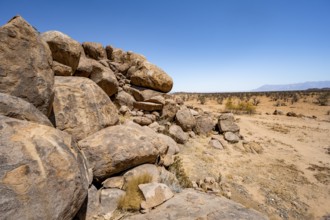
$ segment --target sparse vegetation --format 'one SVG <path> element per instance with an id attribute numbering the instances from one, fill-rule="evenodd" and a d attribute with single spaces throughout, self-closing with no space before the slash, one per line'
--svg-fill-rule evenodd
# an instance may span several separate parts
<path id="1" fill-rule="evenodd" d="M 186 188 L 190 188 L 192 187 L 192 183 L 188 176 L 185 172 L 185 171 L 183 167 L 182 159 L 178 156 L 177 155 L 174 159 L 174 163 L 169 167 L 169 171 L 176 175 L 177 178 L 181 187 Z"/>
<path id="2" fill-rule="evenodd" d="M 206 102 L 206 97 L 204 95 L 200 95 L 199 94 L 198 99 L 200 103 L 200 104 L 204 105 Z"/>
<path id="3" fill-rule="evenodd" d="M 136 211 L 140 210 L 140 205 L 143 199 L 143 195 L 138 186 L 138 185 L 142 184 L 149 183 L 152 181 L 152 177 L 150 174 L 146 173 L 132 178 L 127 184 L 125 188 L 126 192 L 126 194 L 119 199 L 118 204 L 118 209 L 128 211 Z"/>
<path id="4" fill-rule="evenodd" d="M 256 110 L 255 106 L 252 105 L 252 103 L 244 101 L 239 101 L 238 104 L 234 103 L 230 97 L 225 104 L 226 110 L 236 113 L 240 113 L 253 114 L 257 111 Z"/>
<path id="5" fill-rule="evenodd" d="M 256 97 L 253 97 L 252 99 L 252 103 L 254 106 L 258 106 L 260 103 L 260 99 Z M 248 100 L 247 99 L 247 101 L 248 101 Z"/>
<path id="6" fill-rule="evenodd" d="M 330 96 L 330 92 L 328 92 L 320 94 L 317 98 L 317 103 L 322 106 L 325 106 L 329 104 Z"/>

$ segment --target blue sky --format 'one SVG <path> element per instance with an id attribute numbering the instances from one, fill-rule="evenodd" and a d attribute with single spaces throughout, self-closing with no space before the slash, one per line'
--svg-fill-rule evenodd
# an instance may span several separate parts
<path id="1" fill-rule="evenodd" d="M 324 0 L 144 0 L 106 0 L 80 1 L 68 0 L 64 1 L 18 0 L 0 0 L 0 25 L 5 24 L 12 16 L 19 14 L 40 31 L 57 30 L 63 32 L 79 42 L 91 41 L 113 46 L 145 55 L 149 61 L 164 69 L 174 79 L 174 87 L 172 91 L 208 92 L 223 91 L 238 91 L 251 90 L 265 84 L 283 84 L 310 81 L 330 80 L 330 0 Z"/>

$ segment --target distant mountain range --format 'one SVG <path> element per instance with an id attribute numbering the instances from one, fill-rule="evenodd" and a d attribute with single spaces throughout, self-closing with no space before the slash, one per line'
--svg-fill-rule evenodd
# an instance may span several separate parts
<path id="1" fill-rule="evenodd" d="M 317 81 L 313 82 L 308 82 L 292 84 L 274 85 L 264 85 L 256 89 L 252 90 L 253 91 L 285 91 L 300 90 L 315 89 L 319 89 L 330 88 L 330 81 Z"/>

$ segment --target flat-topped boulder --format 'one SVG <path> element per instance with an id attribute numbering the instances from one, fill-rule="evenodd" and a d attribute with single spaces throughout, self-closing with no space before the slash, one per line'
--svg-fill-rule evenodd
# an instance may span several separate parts
<path id="1" fill-rule="evenodd" d="M 148 102 L 134 102 L 133 104 L 134 108 L 141 110 L 150 111 L 157 111 L 162 110 L 163 106 L 164 105 L 156 103 Z"/>
<path id="2" fill-rule="evenodd" d="M 51 107 L 54 93 L 54 74 L 52 68 L 52 57 L 51 52 L 47 44 L 42 39 L 37 31 L 29 23 L 19 16 L 15 16 L 6 24 L 0 28 L 0 92 L 19 97 L 31 103 L 47 116 L 50 114 Z"/>
<path id="3" fill-rule="evenodd" d="M 82 77 L 65 77 L 55 76 L 55 83 L 54 114 L 55 115 L 56 127 L 61 130 L 65 131 L 73 136 L 78 141 L 85 138 L 94 133 L 108 126 L 115 125 L 118 121 L 118 111 L 116 107 L 105 92 L 90 79 Z"/>
<path id="4" fill-rule="evenodd" d="M 129 88 L 130 93 L 132 94 L 136 101 L 145 101 L 150 99 L 156 96 L 162 96 L 164 93 L 159 92 L 154 90 L 138 87 L 134 87 L 136 86 Z"/>

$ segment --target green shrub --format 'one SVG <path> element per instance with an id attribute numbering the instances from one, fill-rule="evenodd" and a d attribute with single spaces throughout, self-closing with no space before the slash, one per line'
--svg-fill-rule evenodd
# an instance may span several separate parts
<path id="1" fill-rule="evenodd" d="M 140 210 L 140 205 L 144 198 L 142 193 L 139 188 L 138 185 L 142 184 L 149 183 L 152 181 L 152 177 L 149 173 L 145 173 L 131 179 L 127 183 L 125 188 L 126 194 L 119 199 L 118 204 L 118 209 L 128 211 L 136 211 Z"/>

